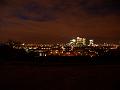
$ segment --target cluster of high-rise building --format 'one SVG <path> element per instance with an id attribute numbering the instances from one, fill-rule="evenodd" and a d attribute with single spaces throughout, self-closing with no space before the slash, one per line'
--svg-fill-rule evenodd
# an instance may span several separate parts
<path id="1" fill-rule="evenodd" d="M 89 46 L 87 45 L 92 46 L 94 45 L 94 40 L 89 40 L 85 38 L 76 37 L 78 38 L 70 40 L 70 43 L 69 41 L 68 45 L 77 47 L 84 46 Z"/>

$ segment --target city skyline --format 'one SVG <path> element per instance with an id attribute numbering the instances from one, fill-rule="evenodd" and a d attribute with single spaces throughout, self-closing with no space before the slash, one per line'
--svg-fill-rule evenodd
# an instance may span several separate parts
<path id="1" fill-rule="evenodd" d="M 98 45 L 111 44 L 115 44 L 120 45 L 120 40 L 113 40 L 115 41 L 109 40 L 99 40 L 92 38 L 80 37 L 79 36 L 71 38 L 65 42 L 64 41 L 60 41 L 60 40 L 57 42 L 58 41 L 54 42 L 46 42 L 48 41 L 44 42 L 38 41 L 37 40 L 33 41 L 24 41 L 26 40 L 22 41 L 13 39 L 9 39 L 5 41 L 0 41 L 0 43 L 9 43 L 24 44 L 37 44 L 35 45 L 39 44 L 37 45 L 44 44 L 48 44 L 55 45 L 59 44 L 63 45 L 67 44 L 65 45 L 75 45 L 79 44 L 77 45 L 81 44 L 85 46 L 88 45 L 90 45 L 91 42 L 92 46 L 94 44 L 95 45 L 100 44 Z"/>
<path id="2" fill-rule="evenodd" d="M 97 40 L 97 41 L 101 40 L 110 41 L 119 41 L 120 39 L 119 32 L 120 34 L 120 25 L 119 27 L 120 21 L 119 23 L 120 18 L 119 14 L 120 8 L 120 2 L 116 0 L 112 1 L 112 0 L 83 0 L 40 0 L 42 1 L 36 0 L 23 0 L 25 1 L 17 0 L 19 1 L 14 0 L 8 1 L 10 0 L 1 0 L 0 3 L 0 11 L 2 12 L 0 16 L 0 41 L 5 41 L 10 39 L 14 40 L 32 42 L 37 42 L 44 43 L 48 42 L 49 43 L 66 42 L 72 38 L 76 37 L 78 36 Z"/>

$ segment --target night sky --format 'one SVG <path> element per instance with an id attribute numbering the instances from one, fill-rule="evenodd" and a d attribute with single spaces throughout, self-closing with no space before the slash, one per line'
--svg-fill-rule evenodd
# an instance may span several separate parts
<path id="1" fill-rule="evenodd" d="M 5 41 L 9 39 L 17 40 L 21 41 L 34 42 L 46 43 L 46 42 L 50 43 L 57 42 L 66 42 L 70 39 L 77 37 L 77 36 L 82 37 L 99 40 L 119 40 L 120 38 L 120 1 L 118 0 L 0 0 L 0 41 Z"/>

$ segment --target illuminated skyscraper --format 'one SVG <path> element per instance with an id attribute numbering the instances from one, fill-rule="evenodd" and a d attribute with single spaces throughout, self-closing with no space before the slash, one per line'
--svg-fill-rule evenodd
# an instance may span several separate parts
<path id="1" fill-rule="evenodd" d="M 86 38 L 82 38 L 78 37 L 75 39 L 70 40 L 70 41 L 69 45 L 72 46 L 80 47 L 81 46 L 85 46 L 86 44 Z"/>
<path id="2" fill-rule="evenodd" d="M 89 46 L 92 46 L 94 44 L 94 40 L 89 40 Z"/>
<path id="3" fill-rule="evenodd" d="M 71 46 L 75 46 L 76 44 L 76 39 L 72 39 L 72 41 L 71 39 L 69 45 Z"/>
<path id="4" fill-rule="evenodd" d="M 77 40 L 76 41 L 76 45 L 77 47 L 82 46 L 82 42 L 83 42 L 82 38 L 78 37 L 76 38 Z"/>
<path id="5" fill-rule="evenodd" d="M 82 46 L 86 45 L 86 38 L 83 38 L 77 37 L 77 44 L 76 42 L 77 46 Z"/>
<path id="6" fill-rule="evenodd" d="M 83 38 L 83 45 L 86 45 L 86 38 Z"/>
<path id="7" fill-rule="evenodd" d="M 77 43 L 82 43 L 83 42 L 83 38 L 77 37 L 77 41 L 76 39 Z"/>

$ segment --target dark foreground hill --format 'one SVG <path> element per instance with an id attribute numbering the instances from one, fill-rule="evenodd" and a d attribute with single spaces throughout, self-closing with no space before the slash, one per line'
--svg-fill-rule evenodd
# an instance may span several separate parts
<path id="1" fill-rule="evenodd" d="M 4 90 L 2 89 L 9 90 L 7 89 L 12 90 L 120 90 L 119 83 L 120 85 L 120 65 L 119 61 L 120 59 L 116 57 L 96 57 L 92 58 L 88 57 L 39 57 L 39 58 L 32 59 L 34 58 L 28 59 L 17 59 L 19 60 L 12 59 L 14 60 L 9 59 L 5 60 L 1 60 L 0 65 L 0 90 Z"/>
<path id="2" fill-rule="evenodd" d="M 0 49 L 0 90 L 120 90 L 119 83 L 120 85 L 120 56 L 112 56 L 90 57 L 38 57 L 30 56 L 23 50 L 16 50 L 10 47 L 6 46 L 5 46 Z"/>
<path id="3" fill-rule="evenodd" d="M 85 65 L 86 64 L 78 65 L 56 65 L 43 65 L 27 64 L 23 62 L 19 63 L 21 62 L 17 63 L 13 62 L 14 63 L 5 63 L 0 65 L 0 90 L 120 90 L 119 83 L 120 85 L 120 65 L 115 65 L 111 64 L 107 65 Z"/>
<path id="4" fill-rule="evenodd" d="M 5 63 L 17 64 L 21 63 L 25 64 L 29 65 L 27 64 L 36 65 L 44 65 L 42 66 L 47 65 L 55 65 L 53 66 L 57 65 L 55 66 L 60 65 L 74 65 L 72 66 L 76 65 L 80 66 L 78 65 L 120 65 L 120 56 L 109 56 L 93 57 L 92 58 L 90 57 L 77 56 L 73 57 L 75 56 L 71 57 L 60 57 L 54 56 L 52 57 L 34 57 L 36 58 L 32 57 L 28 57 L 12 58 L 4 58 L 0 59 L 0 64 Z"/>

